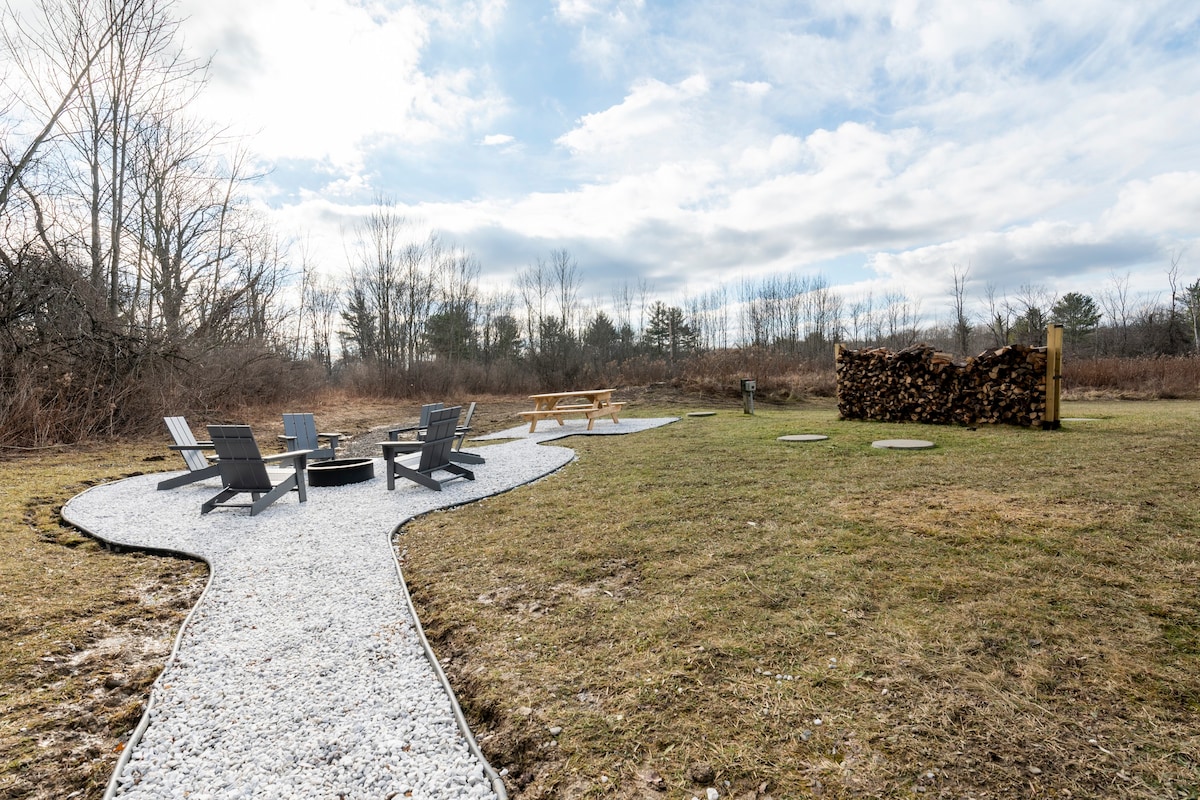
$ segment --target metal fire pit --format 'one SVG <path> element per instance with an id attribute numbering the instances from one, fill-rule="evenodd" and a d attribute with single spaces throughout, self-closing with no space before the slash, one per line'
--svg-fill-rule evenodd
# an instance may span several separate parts
<path id="1" fill-rule="evenodd" d="M 360 459 L 337 459 L 309 464 L 307 468 L 308 474 L 308 485 L 318 487 L 340 486 L 374 479 L 374 461 L 368 457 Z"/>

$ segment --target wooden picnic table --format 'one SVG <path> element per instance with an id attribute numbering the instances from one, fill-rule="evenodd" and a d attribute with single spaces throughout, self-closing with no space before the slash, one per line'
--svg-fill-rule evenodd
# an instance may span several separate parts
<path id="1" fill-rule="evenodd" d="M 535 432 L 538 421 L 547 418 L 554 418 L 559 425 L 563 425 L 562 417 L 569 414 L 583 414 L 588 420 L 587 430 L 591 430 L 597 417 L 609 416 L 615 424 L 619 423 L 618 414 L 625 404 L 624 402 L 612 402 L 613 389 L 595 389 L 536 394 L 528 396 L 536 403 L 533 411 L 519 412 L 521 416 L 528 418 L 531 423 L 529 432 Z"/>

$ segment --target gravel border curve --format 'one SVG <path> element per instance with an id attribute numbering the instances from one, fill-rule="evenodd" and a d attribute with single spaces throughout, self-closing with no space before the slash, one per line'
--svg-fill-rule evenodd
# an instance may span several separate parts
<path id="1" fill-rule="evenodd" d="M 385 798 L 507 798 L 501 779 L 483 757 L 416 618 L 391 541 L 396 529 L 418 515 L 482 499 L 527 484 L 560 469 L 575 457 L 572 449 L 536 445 L 566 436 L 626 434 L 667 424 L 678 418 L 628 419 L 617 425 L 566 425 L 528 435 L 526 425 L 483 438 L 514 440 L 477 450 L 488 460 L 476 468 L 476 481 L 456 481 L 437 493 L 403 480 L 388 493 L 380 459 L 374 480 L 349 486 L 309 488 L 307 504 L 286 496 L 255 518 L 238 509 L 199 515 L 199 504 L 220 488 L 213 479 L 158 493 L 154 487 L 164 474 L 145 475 L 90 488 L 63 505 L 62 518 L 94 537 L 121 547 L 184 554 L 210 565 L 209 583 L 183 625 L 163 671 L 154 684 L 146 710 L 118 762 L 105 798 Z"/>

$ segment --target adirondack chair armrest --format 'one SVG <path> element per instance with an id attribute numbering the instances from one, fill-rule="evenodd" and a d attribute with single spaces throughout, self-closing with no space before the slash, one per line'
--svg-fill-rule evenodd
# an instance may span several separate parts
<path id="1" fill-rule="evenodd" d="M 408 426 L 391 428 L 386 431 L 389 440 L 396 441 L 400 433 L 405 433 L 417 431 L 422 429 L 420 425 L 412 425 Z"/>
<path id="2" fill-rule="evenodd" d="M 383 449 L 386 456 L 389 452 L 395 454 L 407 454 L 420 452 L 426 443 L 419 441 L 398 441 L 391 440 L 384 442 L 378 443 Z"/>
<path id="3" fill-rule="evenodd" d="M 340 438 L 343 434 L 339 432 L 337 433 L 317 433 L 318 438 L 324 438 L 328 440 L 330 448 L 334 450 L 338 448 Z"/>
<path id="4" fill-rule="evenodd" d="M 298 437 L 294 435 L 280 434 L 276 436 L 280 440 L 291 444 L 297 441 Z"/>
<path id="5" fill-rule="evenodd" d="M 168 448 L 173 451 L 209 450 L 214 449 L 213 442 L 198 442 L 194 444 L 172 444 L 168 445 Z"/>
<path id="6" fill-rule="evenodd" d="M 271 462 L 287 460 L 289 459 L 296 460 L 303 464 L 311 450 L 296 450 L 277 454 L 263 455 L 262 460 L 266 462 Z"/>

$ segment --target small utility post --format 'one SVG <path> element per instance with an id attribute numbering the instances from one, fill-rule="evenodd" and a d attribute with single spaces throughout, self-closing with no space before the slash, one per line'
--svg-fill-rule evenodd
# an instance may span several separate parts
<path id="1" fill-rule="evenodd" d="M 754 395 L 756 388 L 756 381 L 753 379 L 741 379 L 741 388 L 743 400 L 744 414 L 754 415 Z"/>

